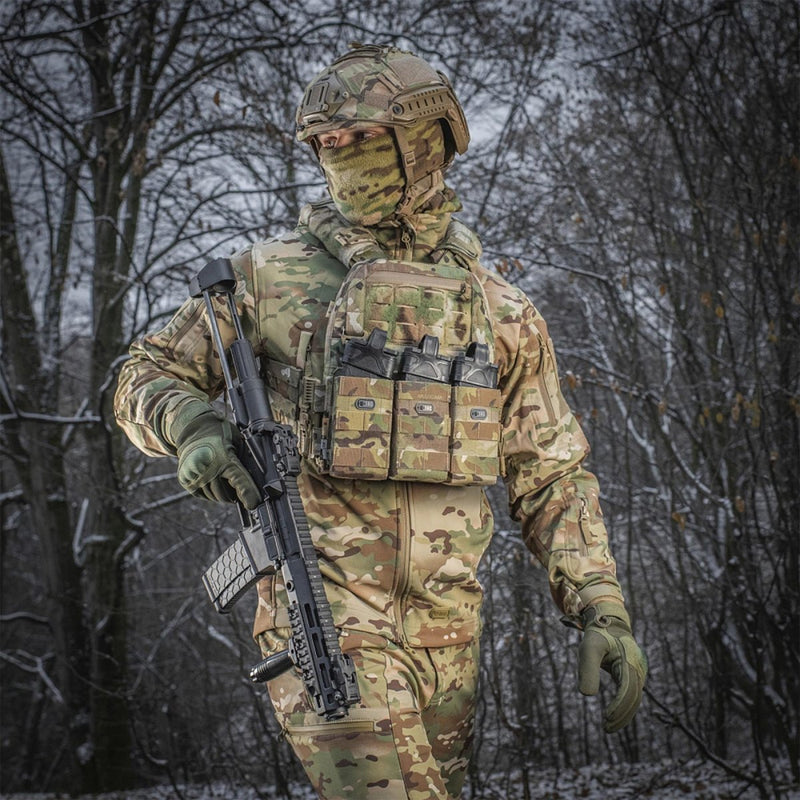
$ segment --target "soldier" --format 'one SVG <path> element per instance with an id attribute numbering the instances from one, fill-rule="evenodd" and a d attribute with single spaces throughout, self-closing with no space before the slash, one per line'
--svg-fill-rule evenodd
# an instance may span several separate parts
<path id="1" fill-rule="evenodd" d="M 297 138 L 311 145 L 325 176 L 330 199 L 305 207 L 293 232 L 246 247 L 232 257 L 238 280 L 236 298 L 246 332 L 261 362 L 275 416 L 295 427 L 304 459 L 299 485 L 342 646 L 356 665 L 361 701 L 345 718 L 328 722 L 315 715 L 293 670 L 270 682 L 269 691 L 278 720 L 321 798 L 459 798 L 470 752 L 478 668 L 481 591 L 475 572 L 492 534 L 492 515 L 483 489 L 502 475 L 525 542 L 546 568 L 553 599 L 567 621 L 584 632 L 579 649 L 579 691 L 596 694 L 601 667 L 612 674 L 618 693 L 605 712 L 605 730 L 617 731 L 631 720 L 641 700 L 647 665 L 631 630 L 600 510 L 596 478 L 583 467 L 588 445 L 560 391 L 553 349 L 544 321 L 526 296 L 480 264 L 481 245 L 475 233 L 451 216 L 461 206 L 443 174 L 470 141 L 464 114 L 446 77 L 420 58 L 392 46 L 356 46 L 310 82 L 297 112 Z M 164 329 L 134 342 L 120 377 L 115 403 L 118 421 L 132 441 L 147 454 L 178 456 L 178 480 L 192 495 L 255 506 L 259 493 L 237 457 L 235 429 L 210 402 L 224 386 L 200 301 L 189 300 Z M 289 633 L 281 576 L 261 580 L 254 633 L 264 656 L 283 648 Z M 392 367 L 382 376 L 346 363 L 345 345 L 374 342 Z"/>

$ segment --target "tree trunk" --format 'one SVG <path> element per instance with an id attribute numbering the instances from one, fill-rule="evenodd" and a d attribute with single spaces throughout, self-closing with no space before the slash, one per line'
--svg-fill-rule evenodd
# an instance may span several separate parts
<path id="1" fill-rule="evenodd" d="M 56 413 L 56 408 L 42 408 L 42 398 L 53 396 L 44 373 L 24 269 L 18 245 L 4 162 L 0 156 L 0 275 L 2 282 L 3 347 L 13 389 L 12 407 L 6 410 L 15 417 L 6 424 L 6 441 L 27 498 L 32 530 L 37 532 L 41 549 L 41 563 L 37 569 L 44 578 L 46 612 L 50 622 L 56 659 L 57 685 L 61 695 L 64 725 L 68 740 L 70 785 L 85 790 L 93 788 L 89 687 L 89 646 L 83 611 L 81 571 L 74 558 L 72 527 L 61 442 L 62 427 L 31 418 L 31 414 Z"/>

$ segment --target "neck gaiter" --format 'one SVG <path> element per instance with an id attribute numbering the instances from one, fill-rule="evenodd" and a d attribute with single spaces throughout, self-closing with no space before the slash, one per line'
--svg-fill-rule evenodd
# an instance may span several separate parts
<path id="1" fill-rule="evenodd" d="M 319 161 L 325 175 L 331 197 L 340 214 L 354 225 L 373 226 L 392 215 L 402 197 L 405 183 L 393 137 L 390 132 L 362 142 L 357 142 L 340 148 L 324 149 L 319 150 Z"/>

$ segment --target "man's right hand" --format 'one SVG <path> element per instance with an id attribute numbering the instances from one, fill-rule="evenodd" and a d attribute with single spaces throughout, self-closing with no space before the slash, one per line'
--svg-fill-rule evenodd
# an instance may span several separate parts
<path id="1" fill-rule="evenodd" d="M 247 508 L 255 508 L 260 501 L 259 490 L 236 454 L 235 440 L 238 436 L 238 431 L 228 420 L 222 418 L 207 404 L 197 401 L 188 404 L 181 410 L 171 426 L 178 462 L 177 478 L 182 487 L 192 495 L 219 502 L 233 502 L 238 499 Z"/>

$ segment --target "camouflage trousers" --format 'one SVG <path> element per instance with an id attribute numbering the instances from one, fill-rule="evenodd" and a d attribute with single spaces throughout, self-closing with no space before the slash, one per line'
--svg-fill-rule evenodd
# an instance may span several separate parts
<path id="1" fill-rule="evenodd" d="M 348 636 L 345 646 L 357 670 L 361 701 L 343 720 L 325 721 L 311 709 L 301 681 L 293 669 L 269 683 L 269 693 L 280 726 L 322 800 L 364 799 L 375 800 L 454 800 L 460 797 L 471 750 L 478 671 L 478 641 L 438 648 L 404 648 L 380 636 Z M 261 635 L 262 650 L 271 651 L 278 643 L 271 632 Z"/>

